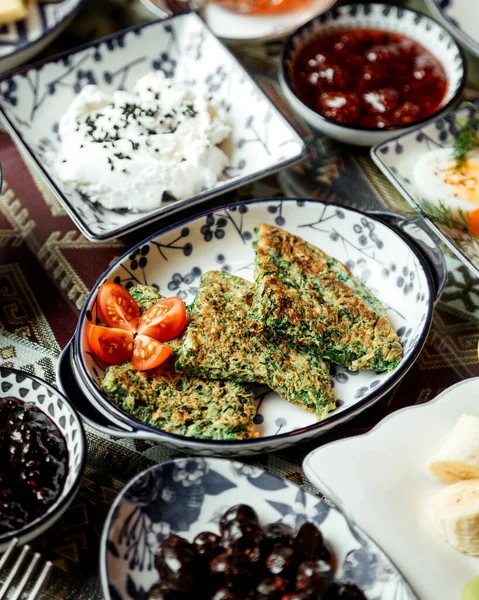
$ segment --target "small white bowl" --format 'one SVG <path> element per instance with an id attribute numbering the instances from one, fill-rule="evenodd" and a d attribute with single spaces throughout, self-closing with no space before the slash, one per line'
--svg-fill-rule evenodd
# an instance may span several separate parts
<path id="1" fill-rule="evenodd" d="M 42 534 L 58 520 L 68 508 L 78 490 L 86 462 L 87 443 L 82 423 L 76 412 L 67 399 L 54 388 L 42 380 L 28 373 L 14 369 L 0 367 L 0 390 L 1 398 L 14 397 L 28 403 L 32 403 L 49 417 L 64 436 L 68 452 L 68 466 L 67 477 L 60 494 L 55 502 L 41 516 L 15 531 L 0 534 L 0 553 L 4 552 L 14 537 L 19 538 L 19 544 L 25 544 Z"/>
<path id="2" fill-rule="evenodd" d="M 280 61 L 279 78 L 282 91 L 292 108 L 313 128 L 339 141 L 361 146 L 370 146 L 383 141 L 398 132 L 406 132 L 431 119 L 450 110 L 458 101 L 466 80 L 466 68 L 463 52 L 447 30 L 423 13 L 393 5 L 378 3 L 360 3 L 343 5 L 332 9 L 310 21 L 294 33 L 285 44 Z M 350 28 L 354 29 L 363 28 L 390 31 L 404 35 L 418 42 L 435 56 L 441 63 L 445 70 L 448 80 L 448 88 L 440 108 L 427 117 L 416 121 L 409 125 L 386 127 L 382 129 L 377 128 L 343 124 L 322 115 L 307 106 L 299 97 L 292 82 L 291 74 L 298 52 L 312 39 L 333 31 Z"/>

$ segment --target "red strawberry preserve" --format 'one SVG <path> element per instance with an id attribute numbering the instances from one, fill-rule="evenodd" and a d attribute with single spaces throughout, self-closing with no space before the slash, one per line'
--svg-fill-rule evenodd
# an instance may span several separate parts
<path id="1" fill-rule="evenodd" d="M 27 403 L 15 398 L 0 399 L 0 534 L 4 534 L 22 527 L 42 515 L 58 498 L 65 482 L 68 466 L 68 451 L 64 437 L 55 424 L 34 403 Z"/>
<path id="2" fill-rule="evenodd" d="M 405 125 L 426 117 L 440 108 L 448 87 L 445 70 L 437 58 L 417 42 L 403 35 L 387 31 L 368 29 L 344 29 L 315 38 L 305 45 L 298 54 L 292 69 L 292 81 L 298 95 L 307 106 L 324 116 L 344 124 L 366 127 L 381 128 Z"/>

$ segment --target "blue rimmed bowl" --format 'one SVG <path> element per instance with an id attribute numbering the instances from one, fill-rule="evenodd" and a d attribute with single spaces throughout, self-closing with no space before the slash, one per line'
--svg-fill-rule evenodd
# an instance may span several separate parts
<path id="1" fill-rule="evenodd" d="M 68 508 L 78 490 L 86 463 L 87 449 L 86 438 L 81 420 L 69 400 L 50 385 L 41 379 L 28 373 L 14 369 L 4 367 L 0 367 L 0 403 L 3 398 L 14 397 L 34 405 L 48 416 L 64 436 L 68 453 L 68 468 L 67 477 L 60 494 L 57 499 L 44 514 L 20 529 L 0 535 L 0 553 L 6 549 L 13 538 L 19 538 L 19 543 L 23 544 L 30 541 L 43 533 L 57 521 Z"/>
<path id="2" fill-rule="evenodd" d="M 66 28 L 85 2 L 85 0 L 58 0 L 54 2 L 28 3 L 28 15 L 26 19 L 6 24 L 0 27 L 0 73 L 9 71 L 30 60 L 45 48 Z"/>
<path id="3" fill-rule="evenodd" d="M 158 574 L 153 567 L 153 557 L 159 543 L 170 534 L 177 534 L 192 541 L 194 536 L 204 530 L 217 532 L 220 515 L 233 504 L 244 503 L 253 506 L 258 515 L 261 526 L 276 521 L 296 528 L 308 520 L 317 525 L 332 548 L 337 562 L 335 577 L 355 582 L 364 592 L 367 600 L 418 600 L 416 596 L 395 566 L 381 549 L 339 510 L 326 499 L 313 495 L 289 481 L 273 475 L 257 467 L 227 460 L 188 458 L 156 465 L 136 476 L 120 493 L 111 508 L 104 527 L 100 551 L 100 572 L 105 600 L 138 600 L 147 597 L 148 590 L 158 579 Z"/>
<path id="4" fill-rule="evenodd" d="M 91 423 L 122 437 L 145 438 L 194 453 L 230 455 L 250 454 L 283 448 L 322 434 L 353 417 L 382 397 L 403 377 L 418 356 L 428 334 L 434 304 L 443 287 L 446 273 L 443 256 L 434 238 L 417 222 L 390 215 L 366 215 L 355 210 L 313 200 L 274 198 L 224 206 L 210 213 L 198 215 L 166 229 L 141 242 L 115 262 L 94 285 L 81 313 L 72 345 L 64 351 L 57 374 L 59 384 L 71 398 L 77 398 L 81 412 Z M 339 407 L 320 423 L 314 416 L 290 404 L 271 391 L 259 395 L 255 421 L 258 438 L 233 442 L 202 440 L 166 433 L 142 423 L 123 412 L 103 394 L 99 385 L 105 371 L 88 348 L 85 332 L 88 321 L 96 319 L 96 297 L 99 286 L 105 281 L 116 281 L 127 287 L 137 283 L 156 284 L 163 295 L 179 295 L 189 304 L 195 297 L 202 273 L 210 269 L 221 269 L 252 280 L 254 255 L 252 243 L 253 229 L 261 223 L 276 224 L 318 246 L 350 267 L 354 274 L 371 289 L 383 303 L 404 347 L 404 359 L 393 372 L 378 374 L 372 371 L 351 372 L 337 367 L 334 373 L 334 389 Z"/>
<path id="5" fill-rule="evenodd" d="M 431 18 L 420 12 L 398 6 L 379 3 L 358 3 L 346 4 L 336 7 L 313 19 L 299 29 L 286 41 L 280 62 L 279 79 L 284 96 L 291 106 L 311 127 L 339 141 L 360 146 L 372 146 L 399 132 L 409 131 L 424 122 L 448 111 L 458 102 L 466 81 L 466 67 L 463 52 L 448 31 Z M 293 82 L 293 71 L 297 55 L 311 40 L 336 30 L 337 29 L 377 29 L 402 34 L 416 41 L 433 54 L 444 67 L 448 81 L 448 88 L 439 109 L 427 117 L 413 122 L 408 125 L 379 128 L 343 124 L 324 116 L 307 106 L 298 95 Z"/>

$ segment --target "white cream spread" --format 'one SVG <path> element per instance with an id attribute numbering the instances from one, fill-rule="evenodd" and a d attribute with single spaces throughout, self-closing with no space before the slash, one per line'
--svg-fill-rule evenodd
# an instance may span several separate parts
<path id="1" fill-rule="evenodd" d="M 152 211 L 160 206 L 165 192 L 180 200 L 215 186 L 228 162 L 228 157 L 218 146 L 232 133 L 220 109 L 204 94 L 195 94 L 188 85 L 166 79 L 161 71 L 154 71 L 138 80 L 132 92 L 118 91 L 111 95 L 105 93 L 94 84 L 84 87 L 60 120 L 59 133 L 62 143 L 60 152 L 55 156 L 56 170 L 66 186 L 86 194 L 91 201 L 99 203 L 109 209 L 128 209 L 135 212 Z"/>

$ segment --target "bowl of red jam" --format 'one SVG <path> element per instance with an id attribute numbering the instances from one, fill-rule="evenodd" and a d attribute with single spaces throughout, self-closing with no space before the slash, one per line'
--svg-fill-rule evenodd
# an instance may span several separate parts
<path id="1" fill-rule="evenodd" d="M 443 27 L 422 13 L 393 5 L 378 3 L 343 4 L 308 22 L 291 36 L 284 45 L 279 76 L 282 91 L 293 109 L 312 127 L 340 141 L 357 145 L 369 146 L 388 138 L 396 131 L 410 129 L 451 109 L 458 101 L 466 80 L 465 60 L 460 47 Z"/>
<path id="2" fill-rule="evenodd" d="M 82 424 L 77 414 L 67 399 L 46 382 L 30 374 L 10 368 L 0 367 L 0 553 L 4 550 L 15 536 L 22 543 L 26 543 L 47 530 L 67 509 L 79 487 L 86 460 L 86 440 Z"/>

